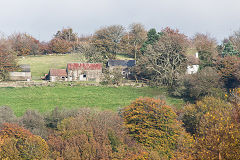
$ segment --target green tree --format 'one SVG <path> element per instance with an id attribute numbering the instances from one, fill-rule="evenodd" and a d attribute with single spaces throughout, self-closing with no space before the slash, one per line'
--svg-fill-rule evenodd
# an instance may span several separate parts
<path id="1" fill-rule="evenodd" d="M 162 34 L 160 31 L 160 33 L 156 31 L 157 30 L 153 28 L 149 30 L 147 34 L 147 39 L 143 44 L 141 50 L 143 54 L 146 50 L 147 48 L 147 45 L 154 45 L 159 39 Z"/>
<path id="2" fill-rule="evenodd" d="M 228 42 L 223 44 L 223 48 L 222 55 L 224 57 L 228 55 L 231 56 L 239 56 L 240 58 L 240 53 L 236 50 L 235 50 L 233 45 L 230 41 Z"/>

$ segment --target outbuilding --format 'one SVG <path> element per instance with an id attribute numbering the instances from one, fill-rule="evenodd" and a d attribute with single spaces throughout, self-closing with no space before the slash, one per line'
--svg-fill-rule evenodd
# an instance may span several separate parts
<path id="1" fill-rule="evenodd" d="M 20 65 L 18 68 L 18 70 L 11 72 L 9 72 L 9 80 L 16 81 L 30 81 L 32 78 L 31 74 L 30 65 L 28 64 L 22 64 L 24 65 Z"/>
<path id="2" fill-rule="evenodd" d="M 61 81 L 67 81 L 67 73 L 66 69 L 50 69 L 48 75 L 47 74 L 46 79 L 52 81 L 50 82 Z"/>
<path id="3" fill-rule="evenodd" d="M 102 75 L 102 64 L 100 63 L 70 63 L 68 64 L 67 65 L 67 73 L 68 81 L 93 81 L 100 82 Z"/>

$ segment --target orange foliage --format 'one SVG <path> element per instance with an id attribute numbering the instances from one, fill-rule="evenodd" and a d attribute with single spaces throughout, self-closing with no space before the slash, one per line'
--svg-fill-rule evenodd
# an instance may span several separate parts
<path id="1" fill-rule="evenodd" d="M 33 135 L 32 133 L 19 126 L 14 124 L 5 123 L 1 125 L 0 130 L 0 138 L 1 142 L 0 149 L 0 159 L 11 159 L 15 160 L 22 159 L 47 159 L 48 157 L 49 152 L 47 143 L 41 137 Z"/>
<path id="2" fill-rule="evenodd" d="M 187 152 L 187 147 L 190 147 L 191 143 L 191 137 L 186 133 L 184 131 L 181 127 L 181 123 L 177 121 L 177 117 L 171 107 L 166 105 L 164 101 L 158 100 L 151 98 L 140 98 L 135 101 L 129 106 L 123 109 L 123 117 L 125 126 L 128 130 L 130 135 L 137 141 L 142 144 L 150 150 L 158 151 L 158 154 L 162 157 L 169 158 L 173 158 L 175 154 L 182 155 L 178 153 L 182 150 L 186 151 L 185 155 L 181 156 L 190 158 Z M 185 143 L 185 147 L 183 147 Z"/>
<path id="3" fill-rule="evenodd" d="M 104 112 L 94 113 L 90 111 L 86 110 L 81 112 L 77 117 L 73 117 L 65 119 L 58 125 L 57 130 L 54 134 L 49 137 L 48 143 L 52 151 L 52 158 L 57 159 L 57 158 L 70 159 L 106 159 L 104 160 L 113 159 L 139 159 L 139 157 L 143 157 L 147 156 L 142 148 L 135 143 L 126 133 L 122 126 L 120 117 L 115 114 L 111 112 Z"/>
<path id="4" fill-rule="evenodd" d="M 50 47 L 51 52 L 59 54 L 57 53 L 60 53 L 62 54 L 70 52 L 72 49 L 71 42 L 67 41 L 63 39 L 57 38 L 55 38 L 51 40 L 49 44 L 49 49 Z"/>

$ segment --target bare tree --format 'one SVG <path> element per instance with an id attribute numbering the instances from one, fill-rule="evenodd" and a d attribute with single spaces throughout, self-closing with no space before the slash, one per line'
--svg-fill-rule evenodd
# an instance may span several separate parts
<path id="1" fill-rule="evenodd" d="M 189 45 L 189 41 L 187 37 L 183 34 L 179 33 L 179 31 L 168 28 L 166 28 L 161 32 L 163 33 L 158 42 L 154 45 L 149 45 L 148 44 L 147 49 L 142 58 L 146 60 L 144 64 L 137 64 L 140 65 L 145 65 L 147 70 L 151 73 L 150 77 L 152 82 L 157 84 L 162 84 L 170 86 L 172 86 L 178 77 L 180 75 L 185 73 L 186 69 L 186 65 L 187 59 L 185 55 L 185 53 Z"/>

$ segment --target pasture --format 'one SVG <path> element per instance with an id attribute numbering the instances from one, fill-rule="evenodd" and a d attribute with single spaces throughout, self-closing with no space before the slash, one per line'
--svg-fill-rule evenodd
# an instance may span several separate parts
<path id="1" fill-rule="evenodd" d="M 66 68 L 68 62 L 85 62 L 85 59 L 83 55 L 75 53 L 71 53 L 73 54 L 54 55 L 43 55 L 31 56 L 19 57 L 18 62 L 18 64 L 30 64 L 31 67 L 32 77 L 33 80 L 40 80 L 40 77 L 43 76 L 48 73 L 50 68 L 62 69 Z"/>
<path id="2" fill-rule="evenodd" d="M 53 87 L 37 87 L 15 88 L 0 88 L 0 106 L 4 106 L 3 105 L 11 107 L 14 112 L 17 116 L 21 116 L 27 109 L 31 109 L 36 110 L 42 113 L 52 111 L 56 106 L 62 108 L 71 108 L 86 107 L 93 108 L 101 110 L 110 110 L 117 111 L 118 109 L 128 105 L 134 100 L 139 97 L 157 97 L 161 95 L 165 95 L 167 103 L 173 105 L 177 105 L 177 107 L 181 107 L 184 103 L 184 100 L 174 98 L 167 96 L 166 89 L 164 88 L 154 88 L 144 87 L 140 88 L 132 87 L 120 87 L 94 86 L 76 86 L 72 87 L 68 86 L 61 85 Z"/>

